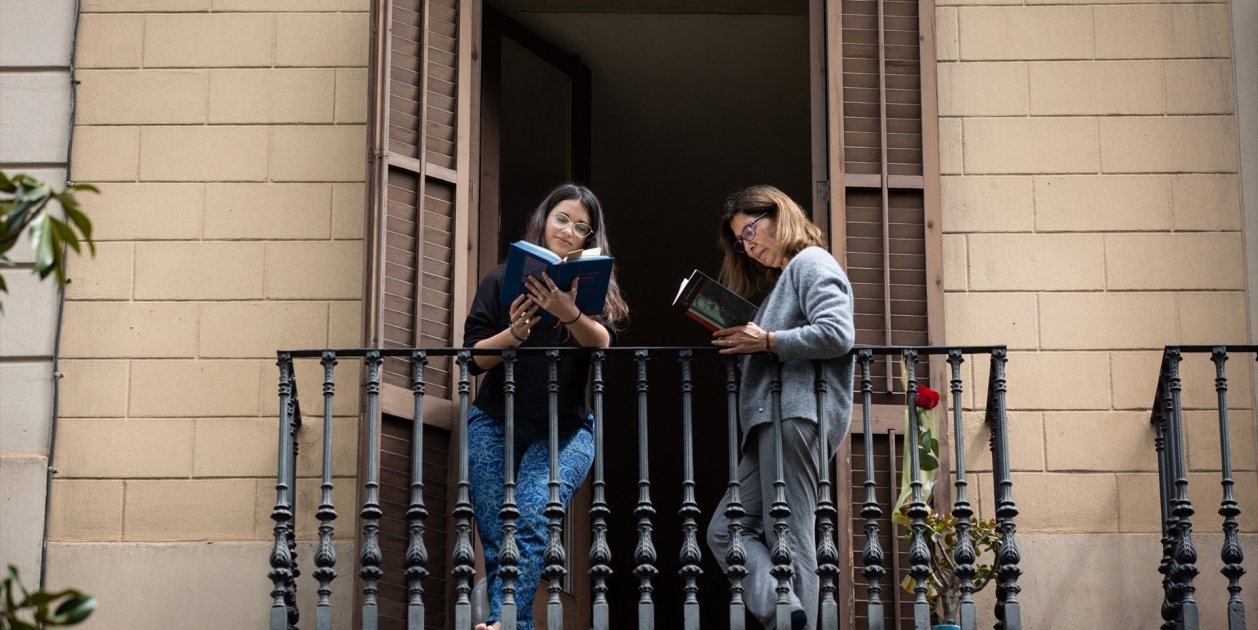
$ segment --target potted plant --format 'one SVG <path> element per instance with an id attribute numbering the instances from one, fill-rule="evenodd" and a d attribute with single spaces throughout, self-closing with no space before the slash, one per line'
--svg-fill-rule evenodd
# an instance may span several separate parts
<path id="1" fill-rule="evenodd" d="M 931 576 L 925 592 L 937 630 L 958 630 L 961 590 L 961 579 L 956 573 L 955 551 L 960 540 L 957 528 L 960 521 L 950 513 L 938 511 L 930 504 L 939 464 L 938 421 L 935 410 L 941 398 L 937 391 L 920 385 L 914 405 L 918 421 L 918 454 L 922 501 L 928 504 L 930 511 L 925 518 L 925 541 L 931 553 Z M 981 591 L 996 576 L 995 557 L 1000 547 L 1001 539 L 994 520 L 972 517 L 969 521 L 969 535 L 975 554 L 972 594 Z M 892 514 L 892 520 L 901 527 L 900 539 L 911 540 L 912 534 L 907 509 L 912 497 L 911 481 L 910 441 L 906 440 L 904 446 L 903 467 L 901 491 Z M 915 592 L 918 582 L 911 576 L 906 576 L 900 586 L 909 593 Z M 906 412 L 906 433 L 910 429 Z M 989 557 L 991 562 L 982 562 Z"/>

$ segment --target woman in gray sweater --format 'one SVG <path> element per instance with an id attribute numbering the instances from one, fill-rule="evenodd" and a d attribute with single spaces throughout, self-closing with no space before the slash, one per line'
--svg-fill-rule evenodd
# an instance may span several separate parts
<path id="1" fill-rule="evenodd" d="M 719 240 L 724 253 L 720 282 L 752 301 L 764 299 L 752 323 L 715 332 L 712 343 L 724 354 L 742 354 L 739 405 L 743 447 L 737 470 L 744 513 L 739 533 L 745 557 L 744 601 L 749 612 L 771 628 L 774 623 L 778 581 L 771 573 L 774 518 L 770 514 L 775 498 L 772 384 L 777 361 L 781 366 L 782 454 L 793 574 L 788 595 L 793 630 L 812 628 L 818 611 L 818 578 L 814 537 L 819 465 L 817 460 L 818 418 L 814 361 L 819 359 L 827 386 L 823 410 L 828 422 L 826 439 L 831 456 L 850 427 L 854 360 L 850 354 L 854 343 L 853 296 L 847 275 L 824 246 L 822 232 L 786 194 L 771 186 L 754 186 L 730 195 L 725 205 Z M 707 531 L 707 543 L 724 570 L 733 538 L 724 511 L 731 497 L 728 493 L 722 500 Z"/>

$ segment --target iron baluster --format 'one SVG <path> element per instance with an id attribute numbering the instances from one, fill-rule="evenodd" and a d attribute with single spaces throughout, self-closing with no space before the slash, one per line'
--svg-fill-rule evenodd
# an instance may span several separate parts
<path id="1" fill-rule="evenodd" d="M 954 551 L 955 573 L 960 582 L 959 620 L 962 630 L 976 630 L 977 616 L 973 595 L 973 579 L 977 572 L 976 563 L 976 551 L 973 544 L 970 518 L 974 515 L 968 500 L 966 475 L 962 407 L 963 384 L 960 371 L 964 358 L 959 350 L 949 350 L 948 359 L 951 369 L 950 389 L 952 396 L 953 429 L 955 464 L 955 480 L 956 498 L 951 512 L 957 520 L 956 529 L 957 545 Z"/>
<path id="2" fill-rule="evenodd" d="M 558 352 L 553 350 L 546 353 L 548 366 L 549 426 L 549 500 L 543 512 L 548 518 L 548 542 L 544 553 L 545 563 L 543 574 L 548 583 L 547 622 L 549 630 L 563 630 L 563 606 L 560 596 L 563 578 L 566 574 L 564 549 L 562 540 L 564 507 L 560 500 L 558 460 L 558 375 L 557 370 Z"/>
<path id="3" fill-rule="evenodd" d="M 884 630 L 884 612 L 881 597 L 881 579 L 885 574 L 883 553 L 878 536 L 878 520 L 882 515 L 882 511 L 876 500 L 876 482 L 874 468 L 872 413 L 872 379 L 871 374 L 872 352 L 863 348 L 858 353 L 861 371 L 862 415 L 864 458 L 864 478 L 865 498 L 860 514 L 865 520 L 865 542 L 862 553 L 862 576 L 866 578 L 868 595 L 867 610 L 868 626 L 870 630 Z"/>
<path id="4" fill-rule="evenodd" d="M 828 426 L 829 422 L 825 407 L 827 386 L 821 361 L 814 361 L 816 409 L 818 421 L 817 460 L 819 473 L 817 492 L 818 501 L 814 512 L 816 523 L 816 555 L 820 592 L 820 611 L 817 628 L 838 628 L 838 607 L 836 597 L 838 570 L 838 552 L 835 542 L 835 527 L 837 512 L 834 502 L 831 498 L 831 484 L 828 472 L 829 460 Z"/>
<path id="5" fill-rule="evenodd" d="M 738 476 L 738 385 L 735 358 L 728 356 L 724 358 L 726 371 L 727 425 L 728 429 L 727 448 L 729 482 L 728 491 L 730 498 L 723 513 L 729 523 L 730 546 L 726 554 L 727 574 L 730 584 L 729 629 L 734 630 L 744 630 L 746 613 L 743 597 L 744 588 L 743 581 L 747 574 L 745 549 L 742 542 L 743 518 L 745 514 L 740 495 L 741 486 Z"/>
<path id="6" fill-rule="evenodd" d="M 318 535 L 318 546 L 313 560 L 317 568 L 312 575 L 319 583 L 316 610 L 316 626 L 318 630 L 332 630 L 331 582 L 336 578 L 335 564 L 337 557 L 332 542 L 333 522 L 338 516 L 333 501 L 332 462 L 334 375 L 334 369 L 337 362 L 335 352 L 325 351 L 322 355 L 321 363 L 324 369 L 323 397 L 323 423 L 321 501 L 316 513 L 319 522 Z"/>
<path id="7" fill-rule="evenodd" d="M 424 539 L 424 522 L 428 515 L 423 496 L 423 460 L 424 418 L 423 399 L 426 387 L 424 373 L 427 363 L 427 354 L 423 351 L 414 351 L 411 356 L 412 368 L 413 417 L 411 446 L 410 501 L 406 515 L 408 520 L 408 542 L 405 574 L 408 581 L 408 596 L 407 617 L 409 630 L 423 630 L 425 622 L 424 588 L 423 582 L 429 573 L 427 568 L 428 554 Z"/>
<path id="8" fill-rule="evenodd" d="M 770 385 L 772 412 L 772 432 L 774 459 L 774 499 L 770 509 L 770 517 L 774 519 L 774 541 L 771 551 L 771 558 L 774 564 L 769 573 L 777 579 L 776 593 L 775 622 L 776 630 L 789 630 L 791 624 L 789 595 L 793 576 L 793 555 L 789 542 L 789 518 L 792 512 L 786 501 L 783 456 L 781 393 L 782 381 L 780 362 L 773 359 L 774 375 Z"/>
<path id="9" fill-rule="evenodd" d="M 379 395 L 382 357 L 378 349 L 367 353 L 368 377 L 366 385 L 368 436 L 365 499 L 360 515 L 363 521 L 363 545 L 360 557 L 362 567 L 358 573 L 363 581 L 362 630 L 378 630 L 378 605 L 377 601 L 378 583 L 383 573 L 381 569 L 382 553 L 379 544 L 379 524 L 382 514 L 379 504 L 379 450 L 381 423 Z"/>
<path id="10" fill-rule="evenodd" d="M 290 460 L 288 467 L 288 491 L 289 501 L 294 517 L 286 529 L 286 538 L 290 553 L 290 573 L 286 580 L 286 590 L 285 599 L 287 608 L 289 628 L 296 630 L 300 615 L 296 600 L 297 590 L 297 579 L 300 575 L 295 534 L 295 516 L 299 511 L 296 495 L 296 465 L 299 447 L 296 435 L 301 425 L 301 415 L 299 401 L 299 390 L 294 377 L 291 399 L 289 399 L 287 416 L 289 419 L 288 428 L 290 435 L 291 450 L 289 454 Z"/>
<path id="11" fill-rule="evenodd" d="M 452 554 L 452 575 L 455 579 L 456 598 L 454 606 L 455 628 L 463 629 L 470 628 L 472 623 L 470 595 L 475 574 L 474 562 L 475 556 L 471 540 L 472 519 L 474 514 L 469 495 L 468 440 L 467 435 L 469 407 L 469 369 L 470 353 L 466 350 L 460 350 L 457 355 L 459 374 L 458 386 L 459 408 L 456 431 L 458 468 L 457 473 L 456 502 L 451 514 L 455 520 L 455 539 Z"/>
<path id="12" fill-rule="evenodd" d="M 271 592 L 272 602 L 269 621 L 271 630 L 283 630 L 288 627 L 287 582 L 292 578 L 291 553 L 287 538 L 287 529 L 292 525 L 293 513 L 289 495 L 289 479 L 288 468 L 291 463 L 289 457 L 292 436 L 289 430 L 290 401 L 293 389 L 292 358 L 288 353 L 280 353 L 277 362 L 280 372 L 278 389 L 279 405 L 278 464 L 276 490 L 276 502 L 271 515 L 276 524 L 273 529 L 274 542 L 269 561 L 271 569 L 267 576 L 272 580 L 273 588 Z"/>
<path id="13" fill-rule="evenodd" d="M 650 630 L 654 629 L 653 577 L 658 571 L 655 566 L 657 555 L 652 538 L 654 509 L 650 496 L 647 407 L 649 386 L 646 373 L 646 363 L 649 357 L 647 350 L 637 350 L 634 355 L 637 368 L 639 480 L 639 496 L 634 512 L 637 522 L 637 541 L 634 552 L 635 574 L 639 581 L 638 630 Z"/>
<path id="14" fill-rule="evenodd" d="M 1175 477 L 1172 510 L 1176 518 L 1176 530 L 1173 568 L 1178 575 L 1177 583 L 1178 593 L 1178 625 L 1184 630 L 1195 630 L 1199 627 L 1198 610 L 1195 595 L 1194 579 L 1198 572 L 1196 565 L 1197 553 L 1191 537 L 1191 517 L 1194 511 L 1188 496 L 1188 483 L 1186 471 L 1181 399 L 1181 383 L 1179 375 L 1179 363 L 1182 357 L 1178 348 L 1167 349 L 1168 361 L 1168 386 L 1171 398 L 1171 419 L 1170 426 L 1173 468 Z"/>
<path id="15" fill-rule="evenodd" d="M 595 420 L 595 452 L 591 507 L 589 511 L 592 523 L 592 539 L 590 555 L 590 573 L 593 578 L 593 629 L 598 630 L 608 630 L 610 623 L 607 580 L 611 575 L 611 551 L 607 536 L 608 526 L 607 522 L 610 512 L 605 496 L 603 427 L 604 413 L 604 388 L 603 367 L 606 355 L 604 350 L 596 350 L 593 354 L 593 376 L 592 389 Z"/>
<path id="16" fill-rule="evenodd" d="M 927 597 L 928 585 L 932 575 L 931 566 L 931 552 L 927 542 L 927 527 L 925 520 L 930 513 L 923 500 L 919 450 L 919 423 L 916 412 L 916 397 L 918 389 L 915 374 L 917 355 L 915 350 L 907 349 L 902 352 L 907 378 L 906 409 L 909 425 L 907 438 L 909 442 L 911 500 L 908 507 L 907 515 L 910 519 L 911 539 L 909 554 L 910 567 L 909 574 L 914 581 L 914 598 L 913 610 L 915 630 L 928 630 L 931 624 L 929 603 Z"/>
<path id="17" fill-rule="evenodd" d="M 515 450 L 515 363 L 517 358 L 515 349 L 507 349 L 503 351 L 504 367 L 504 406 L 505 416 L 504 439 L 504 467 L 503 502 L 499 512 L 503 536 L 498 552 L 499 569 L 498 573 L 502 582 L 502 600 L 500 608 L 500 620 L 503 630 L 515 630 L 518 617 L 515 580 L 520 576 L 518 566 L 520 555 L 516 539 L 517 521 L 520 515 L 515 499 L 516 479 L 514 456 Z"/>
<path id="18" fill-rule="evenodd" d="M 1012 496 L 1012 483 L 1009 460 L 1007 419 L 1005 365 L 1007 361 L 1006 350 L 1002 347 L 992 351 L 991 377 L 990 381 L 991 397 L 988 419 L 994 424 L 991 428 L 996 480 L 996 515 L 997 527 L 1001 534 L 1001 545 L 997 555 L 997 578 L 998 582 L 997 599 L 999 626 L 1001 630 L 1022 630 L 1019 596 L 1020 588 L 1017 581 L 1022 572 L 1019 566 L 1020 556 L 1016 541 L 1016 525 L 1014 520 L 1018 512 Z"/>
<path id="19" fill-rule="evenodd" d="M 691 372 L 692 350 L 682 350 L 679 354 L 681 369 L 683 464 L 682 503 L 678 513 L 682 521 L 682 544 L 679 554 L 680 569 L 679 573 L 684 579 L 683 624 L 687 630 L 698 630 L 700 621 L 697 581 L 702 572 L 699 566 L 701 552 L 697 537 L 697 519 L 700 513 L 695 497 L 693 450 L 693 426 L 692 407 L 693 387 Z"/>
<path id="20" fill-rule="evenodd" d="M 1227 381 L 1224 364 L 1228 358 L 1226 348 L 1219 347 L 1212 349 L 1212 359 L 1216 366 L 1216 388 L 1219 412 L 1219 431 L 1221 448 L 1223 497 L 1218 513 L 1224 517 L 1223 528 L 1224 540 L 1220 556 L 1224 565 L 1221 572 L 1228 580 L 1228 630 L 1244 630 L 1245 605 L 1240 596 L 1241 592 L 1240 579 L 1245 572 L 1243 566 L 1244 554 L 1238 539 L 1238 524 L 1235 518 L 1241 513 L 1238 504 L 1234 497 L 1230 445 L 1230 434 L 1227 410 Z"/>
<path id="21" fill-rule="evenodd" d="M 1161 527 L 1162 533 L 1161 541 L 1163 553 L 1158 569 L 1163 576 L 1162 582 L 1164 595 L 1160 613 L 1163 620 L 1160 630 L 1174 630 L 1177 610 L 1178 590 L 1176 584 L 1177 574 L 1174 568 L 1173 550 L 1174 524 L 1174 516 L 1170 509 L 1170 500 L 1172 492 L 1174 475 L 1170 461 L 1170 448 L 1169 421 L 1171 402 L 1164 361 L 1161 368 L 1153 418 L 1156 428 L 1155 447 L 1157 451 L 1158 463 L 1160 507 L 1162 519 Z"/>

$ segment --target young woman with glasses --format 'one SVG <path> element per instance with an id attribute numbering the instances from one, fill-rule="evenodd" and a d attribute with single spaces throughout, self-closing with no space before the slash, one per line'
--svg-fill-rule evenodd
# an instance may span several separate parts
<path id="1" fill-rule="evenodd" d="M 789 594 L 792 629 L 812 628 L 818 609 L 818 578 L 814 538 L 819 464 L 817 460 L 818 421 L 813 360 L 821 360 L 827 386 L 824 410 L 828 417 L 827 441 L 831 456 L 849 429 L 854 360 L 849 356 L 855 337 L 852 288 L 843 270 L 825 247 L 821 231 L 785 193 L 771 186 L 753 186 L 731 195 L 726 202 L 720 230 L 720 244 L 724 254 L 721 282 L 743 297 L 763 302 L 752 323 L 715 332 L 712 342 L 723 354 L 742 354 L 739 404 L 743 449 L 737 469 L 744 516 L 740 533 L 748 572 L 743 582 L 747 610 L 769 628 L 774 624 L 778 579 L 770 574 L 774 519 L 769 513 L 775 499 L 772 386 L 776 361 L 781 363 L 782 452 L 793 575 Z M 724 496 L 707 531 L 707 543 L 724 569 L 732 538 L 725 512 L 730 496 Z"/>
<path id="2" fill-rule="evenodd" d="M 580 282 L 568 288 L 557 287 L 548 276 L 527 278 L 525 293 L 508 305 L 499 302 L 505 269 L 500 266 L 483 277 L 465 323 L 464 344 L 478 348 L 555 347 L 565 346 L 606 347 L 614 343 L 617 330 L 627 323 L 628 311 L 613 271 L 603 313 L 586 315 L 574 305 Z M 533 630 L 533 599 L 538 588 L 546 543 L 548 518 L 542 513 L 549 499 L 548 366 L 544 356 L 518 356 L 513 370 L 515 431 L 513 460 L 516 474 L 515 500 L 518 513 L 515 537 L 519 557 L 514 584 L 518 630 Z M 485 556 L 489 606 L 485 622 L 477 626 L 478 630 L 501 627 L 502 581 L 498 574 L 498 555 L 503 536 L 500 515 L 505 481 L 505 370 L 501 356 L 474 356 L 470 371 L 474 374 L 486 373 L 470 412 L 468 430 L 470 486 L 476 521 Z M 584 186 L 566 184 L 552 190 L 533 213 L 523 238 L 563 257 L 575 251 L 600 246 L 603 255 L 611 255 L 602 208 L 594 194 Z M 586 399 L 590 366 L 588 357 L 564 355 L 558 361 L 559 468 L 560 498 L 565 507 L 588 472 L 594 458 L 593 415 Z M 540 310 L 546 310 L 558 320 L 554 326 L 540 325 Z"/>

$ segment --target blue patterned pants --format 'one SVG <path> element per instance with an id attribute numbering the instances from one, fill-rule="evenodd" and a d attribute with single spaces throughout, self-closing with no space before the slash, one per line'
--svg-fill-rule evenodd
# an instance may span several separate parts
<path id="1" fill-rule="evenodd" d="M 516 502 L 520 515 L 515 538 L 519 549 L 519 574 L 515 581 L 518 630 L 533 630 L 533 600 L 540 582 L 547 539 L 548 518 L 542 513 L 549 500 L 548 425 L 517 422 L 515 429 Z M 468 435 L 470 488 L 478 532 L 483 545 L 488 584 L 489 606 L 488 622 L 499 621 L 502 602 L 502 582 L 498 574 L 498 550 L 503 538 L 499 513 L 502 504 L 505 475 L 505 423 L 472 406 L 469 414 Z M 559 437 L 559 500 L 565 507 L 591 467 L 594 455 L 593 414 L 575 426 L 561 427 Z"/>

